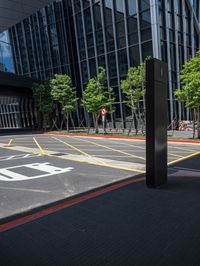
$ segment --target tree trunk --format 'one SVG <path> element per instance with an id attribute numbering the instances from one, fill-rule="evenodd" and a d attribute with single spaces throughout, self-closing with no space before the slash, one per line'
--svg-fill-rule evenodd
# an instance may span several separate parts
<path id="1" fill-rule="evenodd" d="M 95 114 L 95 133 L 98 134 L 99 132 L 98 123 L 99 115 L 96 116 Z"/>
<path id="2" fill-rule="evenodd" d="M 144 114 L 142 114 L 141 123 L 141 129 L 142 135 L 146 134 L 144 133 L 145 121 Z"/>
<path id="3" fill-rule="evenodd" d="M 47 114 L 43 114 L 43 127 L 44 131 L 47 131 Z"/>
<path id="4" fill-rule="evenodd" d="M 72 116 L 70 112 L 70 119 L 74 129 L 75 131 L 75 124 Z"/>
<path id="5" fill-rule="evenodd" d="M 61 120 L 60 129 L 62 132 L 64 120 L 65 119 L 65 115 L 63 111 L 61 113 Z"/>
<path id="6" fill-rule="evenodd" d="M 66 117 L 67 129 L 68 134 L 69 132 L 69 112 L 66 113 Z"/>
<path id="7" fill-rule="evenodd" d="M 142 129 L 142 117 L 140 109 L 141 109 L 139 103 L 138 106 L 138 121 L 139 129 L 143 134 Z"/>
<path id="8" fill-rule="evenodd" d="M 139 125 L 139 121 L 137 112 L 135 110 L 135 114 L 136 122 L 135 120 L 136 124 L 135 122 L 136 136 L 138 133 Z"/>
<path id="9" fill-rule="evenodd" d="M 195 137 L 195 130 L 196 132 L 195 128 L 196 116 L 196 112 L 194 108 L 193 113 L 193 140 Z"/>
<path id="10" fill-rule="evenodd" d="M 200 139 L 200 105 L 197 109 L 197 138 Z"/>
<path id="11" fill-rule="evenodd" d="M 62 131 L 63 125 L 63 119 L 62 119 L 60 127 L 61 132 Z"/>
<path id="12" fill-rule="evenodd" d="M 134 111 L 132 109 L 132 120 L 129 128 L 128 135 L 131 133 L 132 125 L 133 127 L 134 117 Z"/>

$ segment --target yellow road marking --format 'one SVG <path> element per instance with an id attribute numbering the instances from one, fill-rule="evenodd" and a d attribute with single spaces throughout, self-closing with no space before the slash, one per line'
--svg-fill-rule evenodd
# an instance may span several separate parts
<path id="1" fill-rule="evenodd" d="M 13 140 L 14 139 L 10 139 L 9 144 L 8 142 L 7 146 L 10 146 Z"/>
<path id="2" fill-rule="evenodd" d="M 146 149 L 143 147 L 142 147 L 135 145 L 131 144 L 130 146 L 128 143 L 119 142 L 120 144 L 123 144 L 125 146 L 134 147 L 144 150 Z M 190 149 L 186 149 L 178 147 L 171 146 L 170 148 L 174 148 L 187 151 L 190 152 L 194 152 L 195 150 Z M 177 154 L 172 153 L 168 153 L 168 155 L 169 155 L 182 158 L 183 157 Z M 118 142 L 116 141 L 112 140 L 112 142 L 117 144 Z M 138 151 L 133 151 L 136 152 Z"/>
<path id="3" fill-rule="evenodd" d="M 180 162 L 193 157 L 197 155 L 200 155 L 200 152 L 196 152 L 191 154 L 178 159 L 168 163 L 168 165 L 171 165 L 175 163 Z"/>
<path id="4" fill-rule="evenodd" d="M 124 167 L 119 167 L 114 165 L 110 163 L 109 164 L 99 159 L 98 160 L 89 154 L 81 150 L 70 144 L 55 137 L 51 137 L 54 139 L 66 145 L 88 157 L 91 158 L 97 162 L 89 162 L 86 160 L 80 162 L 87 162 L 87 163 L 96 165 L 108 167 L 113 168 L 124 170 L 125 170 L 141 173 L 145 173 L 145 171 L 137 169 L 133 169 Z M 73 159 L 69 158 L 71 159 L 64 157 L 64 156 L 48 155 L 50 156 L 60 158 L 67 160 L 69 159 L 69 160 L 73 160 Z M 78 160 L 74 159 L 76 161 Z"/>
<path id="5" fill-rule="evenodd" d="M 142 170 L 129 168 L 116 166 L 114 165 L 105 163 L 105 165 L 102 165 L 102 163 L 94 162 L 89 162 L 86 160 L 81 160 L 69 158 L 64 157 L 64 156 L 49 155 L 47 156 L 59 158 L 66 160 L 74 161 L 79 162 L 86 162 L 86 163 L 94 165 L 107 167 L 112 168 L 123 170 L 134 172 L 143 173 L 144 173 L 146 172 Z"/>
<path id="6" fill-rule="evenodd" d="M 124 143 L 120 142 L 120 144 L 123 144 L 125 146 L 140 148 L 140 149 L 145 150 L 145 149 L 146 148 L 142 147 L 135 145 L 130 144 L 132 145 L 127 144 L 129 143 Z M 194 152 L 194 150 L 186 149 L 172 146 L 172 147 L 169 148 L 178 148 L 176 149 L 184 150 L 190 152 L 188 151 Z M 182 158 L 183 156 L 176 154 L 172 153 L 168 153 L 168 155 L 170 155 L 176 157 Z M 117 141 L 113 141 L 112 139 L 112 142 L 117 144 L 118 142 Z M 135 151 L 133 152 L 138 152 L 136 151 Z"/>
<path id="7" fill-rule="evenodd" d="M 91 157 L 91 155 L 89 155 L 89 154 L 85 152 L 70 144 L 55 137 L 50 137 L 64 144 L 72 149 L 77 151 L 82 154 L 88 157 Z"/>
<path id="8" fill-rule="evenodd" d="M 43 155 L 56 158 L 65 160 L 70 161 L 72 161 L 79 162 L 84 163 L 82 162 L 94 165 L 107 167 L 112 168 L 123 170 L 139 173 L 144 173 L 146 172 L 142 170 L 129 168 L 117 166 L 110 164 L 108 164 L 102 165 L 103 162 L 98 163 L 97 161 L 95 162 L 89 162 L 86 160 L 81 160 L 73 158 L 67 158 L 63 156 L 58 156 L 56 155 L 43 153 Z M 17 151 L 22 152 L 36 154 L 41 154 L 41 152 L 29 151 L 13 147 L 12 147 L 2 146 L 4 147 L 0 147 L 0 148 L 4 149 Z"/>
<path id="9" fill-rule="evenodd" d="M 78 138 L 79 140 L 85 142 L 96 145 L 97 146 L 102 147 L 106 149 L 107 149 L 123 154 L 130 156 L 128 157 L 138 158 L 142 160 L 145 160 L 145 158 L 138 156 L 122 151 L 120 151 L 116 149 L 114 149 L 110 147 L 100 144 L 90 141 L 84 139 Z M 71 135 L 70 138 L 72 138 Z"/>
<path id="10" fill-rule="evenodd" d="M 37 146 L 41 152 L 41 154 L 45 154 L 44 150 L 42 148 L 34 137 L 33 138 L 33 139 Z"/>
<path id="11" fill-rule="evenodd" d="M 140 146 L 134 145 L 133 145 L 130 140 L 131 145 L 130 145 L 127 143 L 119 142 L 112 140 L 111 139 L 111 144 L 112 142 L 118 144 L 119 143 L 125 146 L 138 148 L 144 150 L 145 150 L 145 148 Z"/>
<path id="12" fill-rule="evenodd" d="M 119 158 L 129 158 L 129 156 L 125 155 L 112 155 L 112 159 L 113 158 L 116 158 L 114 157 Z M 93 154 L 92 156 L 98 157 L 102 157 L 102 155 L 98 154 Z M 106 157 L 110 158 L 111 156 L 111 155 L 103 155 L 103 157 Z"/>
<path id="13" fill-rule="evenodd" d="M 0 148 L 11 150 L 22 152 L 27 153 L 36 154 L 40 154 L 40 153 L 33 151 L 29 151 L 21 149 L 15 148 L 15 147 L 1 146 Z"/>
<path id="14" fill-rule="evenodd" d="M 103 165 L 107 166 L 108 164 L 103 161 L 102 162 L 99 158 L 98 160 L 96 159 L 91 155 L 85 152 L 70 144 L 55 137 L 51 137 L 54 139 L 64 144 L 73 149 L 77 151 L 85 156 L 86 156 L 93 159 L 94 160 L 95 160 L 99 163 L 103 164 Z"/>
<path id="15" fill-rule="evenodd" d="M 105 154 L 110 151 L 106 150 L 105 149 L 105 148 L 90 147 L 86 148 L 88 149 L 81 149 L 82 151 L 91 152 L 95 152 L 93 151 L 100 152 L 104 152 Z M 144 154 L 145 151 L 142 150 L 138 151 L 139 150 L 135 151 L 133 149 L 134 153 L 140 153 Z M 133 150 L 127 149 L 126 150 L 124 146 L 124 149 L 120 150 L 120 151 L 124 152 L 128 152 Z M 112 156 L 111 154 L 110 156 Z M 127 154 L 126 156 L 128 156 Z"/>
<path id="16" fill-rule="evenodd" d="M 112 168 L 123 170 L 139 173 L 145 173 L 145 171 L 137 169 L 128 168 L 124 167 L 120 167 L 110 164 L 108 164 L 102 165 L 103 162 L 97 163 L 99 162 L 89 162 L 86 160 L 80 160 L 73 158 L 67 158 L 63 156 L 58 156 L 51 154 L 44 154 L 46 153 L 42 154 L 51 157 L 58 158 L 69 161 L 82 162 L 94 165 L 107 167 Z M 34 154 L 41 154 L 41 153 L 33 151 L 27 151 L 25 150 L 12 147 L 8 147 L 4 146 L 5 147 L 0 147 L 1 148 L 5 149 L 18 151 L 21 152 L 28 152 Z"/>

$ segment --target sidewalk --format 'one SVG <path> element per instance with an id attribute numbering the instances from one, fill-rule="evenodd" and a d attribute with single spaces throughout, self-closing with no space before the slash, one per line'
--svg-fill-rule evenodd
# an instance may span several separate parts
<path id="1" fill-rule="evenodd" d="M 60 265 L 76 265 L 138 265 L 169 266 L 200 265 L 200 232 L 199 228 L 200 222 L 200 155 L 184 161 L 180 162 L 169 169 L 168 185 L 155 189 L 148 189 L 143 181 L 136 182 L 81 202 L 30 222 L 1 233 L 0 244 L 0 256 L 1 266 L 18 265 Z"/>
<path id="2" fill-rule="evenodd" d="M 112 129 L 107 128 L 105 135 L 103 130 L 100 126 L 99 131 L 99 135 L 94 133 L 96 132 L 95 131 L 92 127 L 88 133 L 88 130 L 86 129 L 79 129 L 73 130 L 72 128 L 68 134 L 67 131 L 63 130 L 61 134 L 66 134 L 83 135 L 88 134 L 86 135 L 91 136 L 95 135 L 96 137 L 100 136 L 109 137 L 126 137 L 130 138 L 132 137 L 145 139 L 145 135 L 143 135 L 140 131 L 137 136 L 135 132 L 136 131 L 131 131 L 131 132 L 128 136 L 128 129 L 120 129 L 122 128 L 116 129 L 112 128 Z M 168 139 L 178 139 L 189 140 L 189 141 L 193 140 L 193 131 L 181 131 L 177 130 L 171 131 L 173 130 L 168 130 L 167 133 Z M 59 131 L 48 131 L 50 132 L 45 132 L 43 133 L 50 134 L 52 133 L 59 134 Z M 196 140 L 194 140 L 194 141 L 198 141 Z"/>

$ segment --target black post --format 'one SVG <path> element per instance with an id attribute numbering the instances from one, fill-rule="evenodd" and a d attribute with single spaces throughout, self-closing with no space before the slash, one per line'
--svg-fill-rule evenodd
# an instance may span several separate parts
<path id="1" fill-rule="evenodd" d="M 152 59 L 147 61 L 146 70 L 146 182 L 147 186 L 155 187 L 167 183 L 167 64 L 157 59 Z"/>

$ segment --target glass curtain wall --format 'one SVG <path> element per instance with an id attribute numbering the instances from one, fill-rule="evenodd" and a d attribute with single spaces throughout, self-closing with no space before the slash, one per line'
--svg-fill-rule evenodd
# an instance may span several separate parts
<path id="1" fill-rule="evenodd" d="M 4 129 L 15 128 L 34 128 L 37 126 L 36 123 L 36 113 L 34 109 L 33 103 L 31 98 L 3 96 L 0 96 L 0 128 Z"/>
<path id="2" fill-rule="evenodd" d="M 110 122 L 118 127 L 122 127 L 126 126 L 126 121 L 130 115 L 130 111 L 127 110 L 123 102 L 123 94 L 120 87 L 120 80 L 125 78 L 129 67 L 136 66 L 148 56 L 152 56 L 152 37 L 151 28 L 150 5 L 150 0 L 103 0 L 99 1 L 75 0 L 71 1 L 74 21 L 77 44 L 77 50 L 79 58 L 79 70 L 81 74 L 81 86 L 83 91 L 87 83 L 88 79 L 96 75 L 99 66 L 105 67 L 107 72 L 107 82 L 114 90 L 116 100 L 115 103 L 116 111 L 114 115 L 110 117 Z"/>
<path id="3" fill-rule="evenodd" d="M 138 65 L 149 55 L 168 62 L 168 76 L 169 80 L 168 89 L 169 123 L 174 119 L 190 119 L 190 113 L 181 104 L 177 103 L 174 97 L 174 89 L 181 89 L 178 75 L 184 62 L 194 56 L 199 47 L 200 26 L 199 1 L 191 0 L 63 0 L 54 3 L 42 9 L 13 27 L 9 31 L 17 74 L 28 75 L 43 80 L 50 78 L 54 73 L 65 73 L 71 75 L 77 88 L 78 95 L 80 98 L 89 79 L 96 75 L 99 66 L 105 67 L 107 72 L 107 85 L 114 88 L 116 112 L 109 119 L 110 124 L 119 127 L 125 127 L 131 115 L 124 103 L 123 96 L 120 86 L 120 80 L 125 78 L 129 67 Z M 88 124 L 90 119 L 87 113 L 79 107 Z"/>
<path id="4" fill-rule="evenodd" d="M 158 0 L 158 6 L 160 29 L 161 59 L 167 62 L 169 71 L 168 75 L 169 79 L 168 101 L 169 111 L 169 121 L 176 120 L 187 120 L 191 119 L 189 111 L 176 101 L 174 95 L 174 91 L 177 89 L 181 89 L 180 83 L 178 75 L 183 65 L 186 61 L 191 59 L 199 49 L 200 42 L 199 41 L 200 32 L 199 21 L 199 15 L 195 17 L 195 11 L 199 10 L 199 1 L 191 1 L 191 6 L 189 1 L 183 0 Z M 195 9 L 193 11 L 192 7 Z"/>
<path id="5" fill-rule="evenodd" d="M 11 46 L 8 33 L 7 31 L 0 33 L 0 71 L 9 72 L 14 72 L 13 61 L 11 49 Z"/>
<path id="6" fill-rule="evenodd" d="M 69 35 L 67 37 L 67 23 L 62 0 L 61 2 L 56 2 L 40 10 L 36 13 L 9 29 L 10 38 L 13 45 L 13 54 L 15 61 L 15 69 L 17 74 L 28 76 L 41 80 L 45 80 L 50 78 L 57 73 L 66 73 L 71 75 L 71 63 L 69 57 L 68 41 Z"/>

